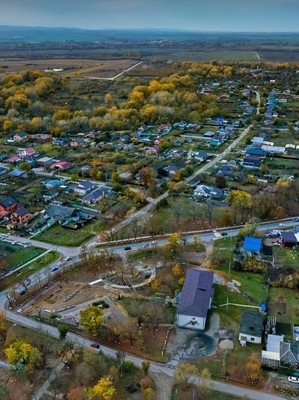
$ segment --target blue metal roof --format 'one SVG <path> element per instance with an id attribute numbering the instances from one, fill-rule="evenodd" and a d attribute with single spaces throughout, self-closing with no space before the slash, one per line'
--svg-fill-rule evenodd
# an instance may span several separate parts
<path id="1" fill-rule="evenodd" d="M 262 241 L 262 239 L 260 238 L 249 237 L 245 237 L 243 246 L 244 250 L 248 251 L 259 252 L 261 251 Z"/>

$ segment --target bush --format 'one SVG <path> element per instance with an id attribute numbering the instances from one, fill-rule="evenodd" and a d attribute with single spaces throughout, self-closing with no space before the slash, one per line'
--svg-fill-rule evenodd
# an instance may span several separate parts
<path id="1" fill-rule="evenodd" d="M 104 300 L 100 300 L 91 304 L 93 305 L 91 306 L 100 306 L 102 308 L 109 308 L 109 304 L 107 304 Z"/>
<path id="2" fill-rule="evenodd" d="M 122 366 L 123 372 L 128 373 L 132 373 L 135 367 L 134 362 L 132 361 L 125 361 Z"/>

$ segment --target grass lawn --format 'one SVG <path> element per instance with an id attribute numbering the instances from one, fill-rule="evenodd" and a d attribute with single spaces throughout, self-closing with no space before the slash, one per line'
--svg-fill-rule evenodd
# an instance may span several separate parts
<path id="1" fill-rule="evenodd" d="M 254 308 L 249 308 L 245 306 L 250 305 L 258 306 L 258 302 L 251 302 L 248 298 L 237 292 L 229 289 L 225 286 L 221 285 L 214 285 L 215 289 L 214 302 L 217 312 L 220 316 L 220 323 L 221 329 L 237 330 L 241 319 L 241 315 L 243 310 L 258 310 Z M 226 306 L 227 302 L 232 303 L 237 305 L 230 305 Z"/>
<path id="2" fill-rule="evenodd" d="M 44 251 L 42 249 L 29 247 L 26 248 L 20 245 L 12 244 L 8 242 L 4 241 L 0 241 L 0 245 L 1 265 L 0 269 L 5 268 L 12 270 L 25 263 L 36 257 Z"/>
<path id="3" fill-rule="evenodd" d="M 24 267 L 20 270 L 4 278 L 2 282 L 3 288 L 8 288 L 29 277 L 32 273 L 36 272 L 41 269 L 52 263 L 59 258 L 60 254 L 54 251 L 52 251 L 33 261 Z"/>
<path id="4" fill-rule="evenodd" d="M 287 270 L 293 269 L 297 271 L 299 270 L 299 252 L 297 248 L 294 252 L 291 248 L 280 247 L 276 246 L 278 247 L 275 247 L 274 254 L 277 259 L 278 257 L 279 263 L 282 269 Z"/>
<path id="5" fill-rule="evenodd" d="M 37 236 L 36 239 L 42 241 L 56 245 L 60 245 L 69 246 L 75 247 L 80 245 L 86 241 L 94 236 L 91 230 L 91 226 L 86 226 L 82 228 L 77 230 L 73 230 L 61 227 L 60 225 L 55 225 L 51 227 L 51 228 Z"/>
<path id="6" fill-rule="evenodd" d="M 286 331 L 282 332 L 277 331 L 277 335 L 283 333 L 287 336 L 289 336 L 288 339 L 293 339 L 292 330 L 293 323 L 299 325 L 299 291 L 294 289 L 280 288 L 271 287 L 269 291 L 268 302 L 268 315 L 271 316 L 277 317 L 277 322 L 282 324 Z"/>

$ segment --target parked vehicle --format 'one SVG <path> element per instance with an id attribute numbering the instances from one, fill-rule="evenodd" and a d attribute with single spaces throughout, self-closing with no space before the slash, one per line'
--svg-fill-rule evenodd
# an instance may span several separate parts
<path id="1" fill-rule="evenodd" d="M 97 343 L 92 343 L 91 342 L 90 347 L 98 349 L 100 348 L 100 345 Z"/>
<path id="2" fill-rule="evenodd" d="M 299 377 L 293 376 L 289 376 L 288 379 L 289 382 L 298 383 L 299 383 Z"/>

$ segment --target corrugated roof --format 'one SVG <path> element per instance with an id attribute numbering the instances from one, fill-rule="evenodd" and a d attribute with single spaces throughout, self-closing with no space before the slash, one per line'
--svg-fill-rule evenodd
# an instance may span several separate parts
<path id="1" fill-rule="evenodd" d="M 198 316 L 199 317 L 206 317 L 209 307 L 210 303 L 210 299 L 213 294 L 213 272 L 209 271 L 205 271 L 194 269 L 189 269 L 187 274 L 181 295 L 178 307 L 178 314 Z"/>
<path id="2" fill-rule="evenodd" d="M 262 239 L 260 238 L 249 237 L 245 237 L 243 246 L 244 250 L 249 251 L 260 252 L 262 244 Z"/>

